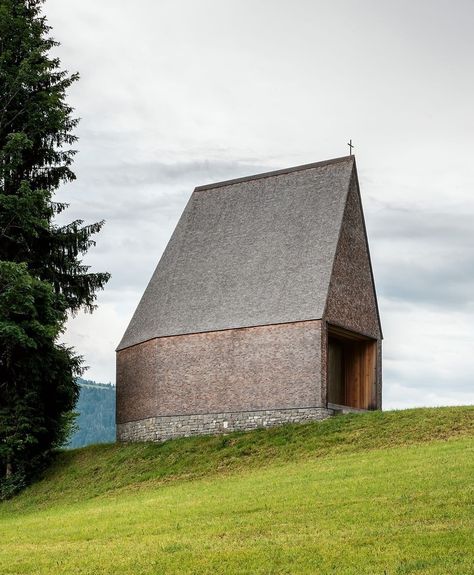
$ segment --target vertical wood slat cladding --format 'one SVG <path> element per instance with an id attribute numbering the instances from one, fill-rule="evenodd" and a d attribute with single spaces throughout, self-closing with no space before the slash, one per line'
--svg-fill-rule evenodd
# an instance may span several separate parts
<path id="1" fill-rule="evenodd" d="M 316 320 L 301 322 L 158 338 L 119 351 L 117 355 L 117 422 L 121 423 L 159 416 L 292 408 L 320 406 L 321 362 L 320 348 L 321 336 L 321 322 Z"/>
<path id="2" fill-rule="evenodd" d="M 337 327 L 329 326 L 328 351 L 328 374 L 329 378 L 328 393 L 328 402 L 332 404 L 343 405 L 359 409 L 373 409 L 377 407 L 377 395 L 376 384 L 378 375 L 377 370 L 377 341 Z"/>
<path id="3" fill-rule="evenodd" d="M 344 348 L 342 343 L 332 338 L 328 342 L 328 402 L 340 405 L 344 405 L 346 401 L 345 392 Z"/>
<path id="4" fill-rule="evenodd" d="M 374 383 L 376 379 L 375 364 L 376 342 L 364 343 L 360 342 L 351 344 L 351 351 L 347 354 L 346 367 L 346 405 L 360 409 L 367 409 L 375 407 Z"/>
<path id="5" fill-rule="evenodd" d="M 377 380 L 378 376 L 377 369 L 377 342 L 373 342 L 368 348 L 366 356 L 366 375 L 367 379 L 365 383 L 365 388 L 367 391 L 367 400 L 366 404 L 369 409 L 377 409 Z"/>

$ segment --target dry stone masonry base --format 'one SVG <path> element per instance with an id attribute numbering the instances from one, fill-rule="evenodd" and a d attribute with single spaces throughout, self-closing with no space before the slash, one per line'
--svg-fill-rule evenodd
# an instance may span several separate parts
<path id="1" fill-rule="evenodd" d="M 324 419 L 334 414 L 333 409 L 319 408 L 294 408 L 296 409 L 264 410 L 239 412 L 151 417 L 143 420 L 128 422 L 117 425 L 117 440 L 122 442 L 145 441 L 153 441 L 157 442 L 175 438 L 199 435 L 211 435 L 236 431 L 243 431 L 280 425 L 286 423 L 298 423 Z"/>

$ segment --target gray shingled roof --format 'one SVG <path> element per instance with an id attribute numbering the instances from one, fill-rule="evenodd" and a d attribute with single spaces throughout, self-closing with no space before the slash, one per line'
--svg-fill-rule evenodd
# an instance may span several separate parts
<path id="1" fill-rule="evenodd" d="M 119 345 L 120 349 L 157 337 L 281 323 L 322 318 L 324 311 L 335 253 L 353 166 L 353 156 L 195 188 L 189 201 Z"/>

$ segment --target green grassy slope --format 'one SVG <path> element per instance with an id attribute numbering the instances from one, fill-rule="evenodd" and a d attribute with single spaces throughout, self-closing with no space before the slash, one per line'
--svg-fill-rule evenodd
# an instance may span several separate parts
<path id="1" fill-rule="evenodd" d="M 0 574 L 80 573 L 85 574 L 218 573 L 397 574 L 474 574 L 474 407 L 460 408 L 426 409 L 345 416 L 317 423 L 218 437 L 185 439 L 162 444 L 100 445 L 62 453 L 44 479 L 13 500 L 0 505 Z"/>

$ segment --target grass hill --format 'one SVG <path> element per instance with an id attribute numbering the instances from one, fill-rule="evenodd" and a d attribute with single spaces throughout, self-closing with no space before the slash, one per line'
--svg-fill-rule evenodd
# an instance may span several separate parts
<path id="1" fill-rule="evenodd" d="M 62 452 L 44 478 L 16 498 L 0 505 L 0 574 L 8 574 L 205 574 L 235 574 L 468 575 L 474 572 L 474 406 L 349 415 L 318 422 L 223 436 L 182 439 L 160 444 L 100 445 Z"/>
<path id="2" fill-rule="evenodd" d="M 69 441 L 67 447 L 72 448 L 82 447 L 90 444 L 111 442 L 115 441 L 115 387 L 110 384 L 102 384 L 94 381 L 78 378 L 80 389 L 79 399 L 75 409 L 78 416 L 76 420 L 76 429 Z"/>

